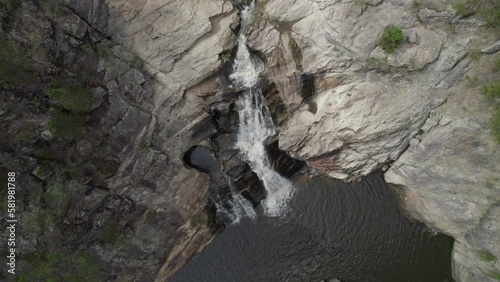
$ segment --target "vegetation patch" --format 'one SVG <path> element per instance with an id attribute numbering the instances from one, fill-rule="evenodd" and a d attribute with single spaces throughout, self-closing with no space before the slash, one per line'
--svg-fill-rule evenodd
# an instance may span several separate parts
<path id="1" fill-rule="evenodd" d="M 462 2 L 455 4 L 454 7 L 455 10 L 458 15 L 463 16 L 470 14 L 471 14 L 471 10 L 470 12 L 466 4 L 467 3 Z"/>
<path id="2" fill-rule="evenodd" d="M 119 237 L 119 229 L 118 222 L 116 221 L 110 221 L 112 222 L 108 223 L 104 231 L 103 238 L 104 242 L 115 244 Z"/>
<path id="3" fill-rule="evenodd" d="M 492 70 L 494 71 L 492 72 L 496 72 L 500 71 L 500 56 L 498 59 L 497 57 L 494 61 Z"/>
<path id="4" fill-rule="evenodd" d="M 487 276 L 493 279 L 498 280 L 500 281 L 500 273 L 496 271 L 492 272 L 486 273 L 483 273 Z"/>
<path id="5" fill-rule="evenodd" d="M 140 142 L 138 146 L 141 151 L 146 152 L 146 153 L 150 151 L 150 147 L 145 143 L 144 142 Z"/>
<path id="6" fill-rule="evenodd" d="M 387 53 L 389 54 L 393 53 L 403 44 L 404 38 L 402 30 L 397 27 L 389 26 L 385 28 L 381 38 L 379 42 L 379 46 Z"/>
<path id="7" fill-rule="evenodd" d="M 95 259 L 88 252 L 70 252 L 62 251 L 60 252 L 45 252 L 32 254 L 29 258 L 25 259 L 31 264 L 32 268 L 29 272 L 23 273 L 19 277 L 18 282 L 45 281 L 59 281 L 86 282 L 99 281 L 100 271 Z"/>
<path id="8" fill-rule="evenodd" d="M 85 121 L 85 117 L 79 114 L 75 113 L 68 113 L 58 109 L 50 111 L 50 119 L 47 125 L 48 128 L 54 136 L 66 139 L 72 140 L 83 132 L 83 126 Z"/>
<path id="9" fill-rule="evenodd" d="M 477 49 L 474 49 L 469 52 L 469 57 L 473 60 L 478 60 L 481 56 L 482 55 L 481 51 Z"/>
<path id="10" fill-rule="evenodd" d="M 497 80 L 481 87 L 481 94 L 489 101 L 494 105 L 495 109 L 493 114 L 490 120 L 491 126 L 491 130 L 493 135 L 500 144 L 500 101 L 499 103 L 500 95 L 500 80 Z"/>
<path id="11" fill-rule="evenodd" d="M 231 52 L 230 50 L 226 50 L 219 54 L 219 59 L 224 63 L 228 62 L 229 60 L 230 62 L 231 56 Z"/>
<path id="12" fill-rule="evenodd" d="M 479 12 L 479 15 L 482 20 L 486 23 L 488 27 L 493 28 L 500 28 L 500 1 L 496 0 L 488 0 L 486 3 Z"/>
<path id="13" fill-rule="evenodd" d="M 49 182 L 47 191 L 44 195 L 44 198 L 47 203 L 48 207 L 58 216 L 63 216 L 67 208 L 70 198 L 70 192 L 67 185 L 64 185 L 53 177 Z"/>
<path id="14" fill-rule="evenodd" d="M 87 112 L 91 109 L 93 102 L 93 94 L 86 88 L 79 84 L 75 84 L 66 87 L 52 88 L 47 91 L 47 95 L 54 100 L 55 104 L 59 105 L 65 109 L 76 112 Z"/>
<path id="15" fill-rule="evenodd" d="M 490 252 L 489 251 L 479 250 L 481 251 L 477 251 L 477 255 L 479 256 L 482 261 L 489 262 L 496 261 L 497 257 Z"/>

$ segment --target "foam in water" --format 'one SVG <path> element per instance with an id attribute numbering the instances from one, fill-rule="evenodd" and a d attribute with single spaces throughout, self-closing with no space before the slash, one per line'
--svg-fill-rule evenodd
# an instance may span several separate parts
<path id="1" fill-rule="evenodd" d="M 224 206 L 224 204 L 220 202 L 215 203 L 216 207 L 217 218 L 222 218 L 223 220 L 232 224 L 238 224 L 243 217 L 248 217 L 254 219 L 258 216 L 253 208 L 252 203 L 239 194 L 233 191 L 232 197 L 227 203 L 229 207 Z"/>
<path id="2" fill-rule="evenodd" d="M 294 192 L 293 184 L 273 170 L 268 157 L 265 145 L 266 140 L 276 133 L 266 102 L 260 90 L 254 89 L 259 80 L 259 76 L 264 68 L 263 63 L 257 58 L 252 55 L 247 47 L 247 41 L 246 34 L 249 30 L 254 20 L 255 2 L 241 11 L 241 28 L 238 37 L 238 48 L 233 67 L 234 71 L 229 78 L 237 85 L 247 89 L 238 102 L 240 123 L 236 146 L 245 160 L 262 181 L 267 193 L 266 198 L 262 203 L 265 215 L 276 216 L 283 214 L 286 210 L 288 203 Z M 238 221 L 243 213 L 252 217 L 251 212 L 255 213 L 252 207 L 248 206 L 249 202 L 240 195 L 233 192 L 233 212 L 237 212 L 234 219 Z"/>
<path id="3" fill-rule="evenodd" d="M 267 139 L 275 134 L 274 126 L 267 106 L 263 97 L 261 91 L 249 89 L 245 93 L 238 101 L 240 122 L 236 145 L 245 160 L 262 181 L 266 190 L 267 194 L 266 198 L 263 202 L 264 213 L 270 216 L 277 216 L 283 214 L 286 210 L 288 203 L 294 192 L 294 187 L 288 180 L 277 173 L 272 167 L 264 144 Z"/>
<path id="4" fill-rule="evenodd" d="M 238 46 L 236 56 L 233 67 L 234 71 L 230 76 L 230 79 L 240 86 L 249 88 L 257 84 L 259 75 L 264 69 L 262 62 L 251 55 L 246 45 L 247 41 L 246 33 L 254 19 L 254 8 L 255 4 L 253 1 L 252 4 L 241 11 L 241 28 L 238 37 Z"/>

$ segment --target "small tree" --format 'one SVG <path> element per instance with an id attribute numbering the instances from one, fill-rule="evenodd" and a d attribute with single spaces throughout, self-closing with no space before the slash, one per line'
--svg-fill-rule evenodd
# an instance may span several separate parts
<path id="1" fill-rule="evenodd" d="M 381 38 L 380 37 L 379 45 L 385 52 L 390 54 L 395 52 L 395 50 L 401 46 L 404 40 L 403 33 L 401 29 L 397 27 L 389 26 L 385 28 Z"/>

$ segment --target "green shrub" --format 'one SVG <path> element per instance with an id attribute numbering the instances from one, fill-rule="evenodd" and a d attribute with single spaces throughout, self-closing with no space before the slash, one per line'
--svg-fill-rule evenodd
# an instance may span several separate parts
<path id="1" fill-rule="evenodd" d="M 60 182 L 54 178 L 49 181 L 47 190 L 44 194 L 44 198 L 47 204 L 56 215 L 61 216 L 65 213 L 71 196 L 68 187 Z"/>
<path id="2" fill-rule="evenodd" d="M 399 28 L 390 26 L 385 28 L 381 38 L 379 42 L 379 45 L 385 52 L 390 54 L 395 52 L 395 50 L 401 46 L 404 40 L 403 31 Z"/>
<path id="3" fill-rule="evenodd" d="M 22 220 L 23 224 L 21 226 L 22 231 L 27 234 L 38 233 L 49 228 L 53 228 L 57 226 L 57 221 L 53 215 L 44 209 L 38 208 L 31 211 L 27 211 L 23 213 Z"/>
<path id="4" fill-rule="evenodd" d="M 493 279 L 498 280 L 500 281 L 500 273 L 496 271 L 492 272 L 486 273 L 483 273 L 487 276 Z"/>
<path id="5" fill-rule="evenodd" d="M 482 86 L 481 90 L 481 94 L 485 96 L 488 100 L 493 101 L 497 98 L 500 98 L 500 79 L 499 81 L 495 81 L 486 85 Z"/>
<path id="6" fill-rule="evenodd" d="M 131 250 L 132 246 L 131 242 L 123 235 L 121 236 L 119 236 L 113 244 L 116 249 L 124 253 L 128 253 Z"/>
<path id="7" fill-rule="evenodd" d="M 99 281 L 100 271 L 95 259 L 88 252 L 75 252 L 59 251 L 57 252 L 52 252 L 32 253 L 29 259 L 26 259 L 32 267 L 30 271 L 22 273 L 17 282 L 46 281 L 54 282 L 58 281 L 87 282 Z"/>
<path id="8" fill-rule="evenodd" d="M 457 14 L 461 16 L 464 16 L 470 14 L 470 12 L 465 3 L 461 2 L 454 5 L 454 8 Z"/>
<path id="9" fill-rule="evenodd" d="M 492 133 L 493 135 L 496 139 L 499 144 L 500 142 L 500 108 L 498 108 L 494 113 L 490 120 Z"/>
<path id="10" fill-rule="evenodd" d="M 496 58 L 493 63 L 493 72 L 497 72 L 500 71 L 500 57 L 498 58 Z"/>
<path id="11" fill-rule="evenodd" d="M 484 20 L 488 27 L 492 28 L 496 28 L 500 27 L 500 1 L 496 0 L 490 0 L 485 7 L 481 9 L 479 13 L 480 17 Z"/>
<path id="12" fill-rule="evenodd" d="M 52 88 L 47 91 L 47 95 L 51 98 L 54 99 L 56 104 L 59 105 L 68 110 L 78 112 L 87 112 L 91 109 L 93 102 L 93 94 L 86 88 L 79 84 L 75 84 L 67 87 L 56 88 Z"/>
<path id="13" fill-rule="evenodd" d="M 479 256 L 482 261 L 489 262 L 495 261 L 497 259 L 495 255 L 488 251 L 484 251 L 484 250 L 482 251 L 477 251 L 477 255 Z"/>
<path id="14" fill-rule="evenodd" d="M 473 60 L 478 60 L 481 56 L 482 55 L 481 51 L 477 49 L 472 49 L 474 50 L 470 50 L 469 55 L 469 57 Z"/>
<path id="15" fill-rule="evenodd" d="M 495 106 L 495 110 L 490 120 L 492 133 L 496 140 L 500 143 L 500 102 L 497 101 L 500 99 L 500 80 L 497 80 L 490 83 L 481 87 L 481 94 L 489 101 Z"/>
<path id="16" fill-rule="evenodd" d="M 72 140 L 83 132 L 83 126 L 86 118 L 79 114 L 73 113 L 66 113 L 60 110 L 52 110 L 50 114 L 50 119 L 47 125 L 48 128 L 54 136 L 66 139 Z"/>
<path id="17" fill-rule="evenodd" d="M 138 146 L 140 150 L 146 153 L 150 151 L 150 147 L 145 143 L 144 142 L 140 142 Z"/>

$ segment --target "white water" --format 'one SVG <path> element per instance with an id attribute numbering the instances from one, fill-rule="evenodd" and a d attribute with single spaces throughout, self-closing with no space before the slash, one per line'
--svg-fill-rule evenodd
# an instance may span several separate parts
<path id="1" fill-rule="evenodd" d="M 222 203 L 216 203 L 217 217 L 220 218 L 224 218 L 228 220 L 232 224 L 238 224 L 243 217 L 248 217 L 252 219 L 256 219 L 257 215 L 253 207 L 252 203 L 239 194 L 233 191 L 232 198 L 228 202 L 230 208 L 226 208 Z"/>
<path id="2" fill-rule="evenodd" d="M 253 21 L 254 15 L 254 2 L 252 5 L 246 8 L 241 12 L 242 26 L 239 34 L 238 43 L 238 48 L 234 64 L 234 72 L 230 77 L 234 83 L 247 88 L 244 94 L 238 101 L 240 126 L 236 145 L 245 160 L 262 181 L 267 193 L 266 199 L 262 203 L 264 209 L 264 213 L 269 216 L 277 216 L 283 214 L 286 210 L 288 203 L 294 192 L 292 184 L 285 178 L 279 175 L 271 166 L 264 144 L 268 138 L 275 134 L 274 126 L 265 100 L 260 90 L 255 90 L 254 87 L 258 83 L 259 75 L 263 70 L 263 64 L 259 59 L 252 56 L 246 45 L 247 40 L 245 34 Z"/>
<path id="3" fill-rule="evenodd" d="M 231 80 L 240 86 L 250 88 L 257 84 L 260 73 L 263 71 L 264 67 L 262 62 L 256 58 L 252 57 L 247 47 L 247 41 L 246 32 L 248 32 L 254 19 L 255 2 L 252 2 L 252 4 L 241 11 L 241 28 L 238 37 L 238 46 L 236 56 L 233 67 L 234 71 L 230 76 Z"/>

